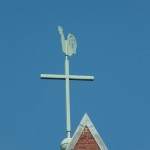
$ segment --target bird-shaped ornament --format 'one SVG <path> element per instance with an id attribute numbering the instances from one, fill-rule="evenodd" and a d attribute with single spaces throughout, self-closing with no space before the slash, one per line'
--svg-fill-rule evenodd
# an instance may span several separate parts
<path id="1" fill-rule="evenodd" d="M 58 26 L 58 30 L 61 36 L 62 49 L 66 56 L 71 56 L 72 54 L 76 54 L 77 44 L 76 40 L 73 34 L 69 33 L 67 37 L 67 41 L 64 36 L 63 29 L 61 26 Z"/>

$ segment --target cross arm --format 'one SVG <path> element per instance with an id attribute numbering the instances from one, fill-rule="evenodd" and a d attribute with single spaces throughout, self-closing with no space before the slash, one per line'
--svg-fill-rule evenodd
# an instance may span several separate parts
<path id="1" fill-rule="evenodd" d="M 72 80 L 82 80 L 85 81 L 83 80 L 93 81 L 94 80 L 94 76 L 88 76 L 74 75 L 69 75 L 69 79 Z"/>
<path id="2" fill-rule="evenodd" d="M 40 77 L 42 79 L 55 79 L 66 80 L 64 79 L 69 78 L 71 80 L 82 80 L 85 81 L 83 80 L 93 81 L 94 80 L 94 76 L 88 76 L 74 75 L 63 75 L 49 74 L 41 74 Z"/>
<path id="3" fill-rule="evenodd" d="M 61 75 L 51 74 L 41 74 L 40 77 L 42 79 L 56 79 L 65 80 L 66 76 L 65 75 Z"/>

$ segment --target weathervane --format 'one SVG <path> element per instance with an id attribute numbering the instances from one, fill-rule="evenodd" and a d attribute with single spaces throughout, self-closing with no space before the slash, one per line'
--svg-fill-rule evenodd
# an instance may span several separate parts
<path id="1" fill-rule="evenodd" d="M 66 57 L 65 64 L 65 75 L 48 74 L 42 74 L 40 75 L 41 79 L 58 79 L 65 80 L 66 84 L 66 126 L 67 138 L 63 140 L 62 144 L 61 145 L 65 144 L 69 144 L 69 143 L 71 139 L 71 134 L 70 136 L 71 131 L 71 127 L 70 114 L 70 92 L 69 81 L 72 80 L 79 80 L 92 81 L 94 80 L 94 76 L 86 76 L 74 75 L 70 75 L 69 72 L 69 63 L 68 56 L 72 56 L 71 55 L 76 53 L 77 45 L 76 39 L 75 38 L 73 34 L 69 33 L 66 41 L 64 36 L 63 29 L 61 26 L 58 26 L 58 30 L 61 36 L 62 48 L 63 52 L 64 52 Z M 66 145 L 65 146 L 66 148 Z"/>
<path id="2" fill-rule="evenodd" d="M 66 56 L 71 56 L 73 53 L 76 54 L 77 44 L 76 40 L 73 34 L 69 33 L 67 37 L 67 40 L 65 40 L 64 33 L 63 32 L 63 28 L 60 26 L 58 26 L 58 30 L 61 36 L 62 48 L 62 49 Z"/>

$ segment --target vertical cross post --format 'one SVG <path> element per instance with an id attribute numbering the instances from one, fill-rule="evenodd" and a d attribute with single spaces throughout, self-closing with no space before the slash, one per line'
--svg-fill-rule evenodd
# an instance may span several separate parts
<path id="1" fill-rule="evenodd" d="M 66 118 L 67 132 L 67 138 L 70 138 L 71 127 L 70 114 L 70 89 L 69 85 L 70 87 L 69 82 L 69 62 L 67 54 L 66 56 L 65 64 L 65 68 L 66 82 Z"/>

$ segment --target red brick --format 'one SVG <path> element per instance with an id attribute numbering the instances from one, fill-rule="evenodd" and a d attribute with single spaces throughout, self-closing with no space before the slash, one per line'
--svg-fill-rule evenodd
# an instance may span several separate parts
<path id="1" fill-rule="evenodd" d="M 75 146 L 74 150 L 101 150 L 95 140 L 87 126 L 86 126 L 83 131 L 78 141 Z"/>

